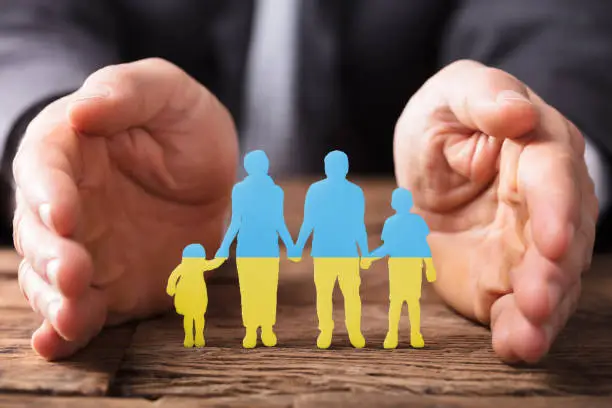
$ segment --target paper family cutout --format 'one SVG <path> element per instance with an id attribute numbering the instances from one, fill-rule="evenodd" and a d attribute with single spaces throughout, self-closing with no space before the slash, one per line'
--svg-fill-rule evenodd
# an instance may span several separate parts
<path id="1" fill-rule="evenodd" d="M 411 329 L 410 346 L 417 348 L 425 347 L 420 328 L 420 303 L 423 269 L 429 282 L 435 281 L 436 275 L 429 247 L 426 240 L 429 230 L 423 218 L 410 212 L 412 205 L 412 195 L 407 189 L 397 188 L 392 195 L 391 205 L 396 213 L 385 221 L 381 238 L 383 245 L 369 253 L 365 220 L 365 198 L 361 188 L 347 179 L 349 164 L 346 154 L 339 151 L 331 151 L 324 159 L 326 178 L 310 186 L 305 199 L 303 223 L 296 244 L 292 239 L 284 220 L 284 193 L 268 174 L 269 160 L 263 151 L 257 150 L 247 154 L 243 160 L 247 176 L 234 186 L 232 193 L 232 213 L 230 225 L 214 259 L 207 260 L 204 248 L 198 244 L 186 245 L 181 263 L 172 273 L 168 281 L 167 294 L 174 297 L 176 312 L 184 317 L 185 347 L 201 347 L 205 345 L 204 332 L 207 295 L 204 272 L 218 268 L 229 256 L 229 249 L 233 241 L 237 240 L 236 259 L 241 297 L 242 318 L 246 333 L 242 343 L 244 348 L 254 348 L 257 344 L 258 329 L 261 329 L 261 341 L 270 348 L 278 343 L 275 332 L 280 253 L 279 238 L 286 247 L 288 258 L 294 262 L 299 262 L 307 242 L 312 235 L 311 255 L 313 259 L 316 294 L 316 307 L 320 333 L 316 342 L 318 348 L 325 349 L 330 348 L 334 327 L 332 294 L 337 280 L 344 298 L 345 322 L 350 342 L 354 348 L 363 348 L 366 342 L 361 330 L 360 269 L 368 269 L 374 261 L 388 256 L 390 293 L 389 330 L 383 344 L 384 348 L 396 348 L 398 344 L 399 324 L 403 303 L 407 302 Z"/>

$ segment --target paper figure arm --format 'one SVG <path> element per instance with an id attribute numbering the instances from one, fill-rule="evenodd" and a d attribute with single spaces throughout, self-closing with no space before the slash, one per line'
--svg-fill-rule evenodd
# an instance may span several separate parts
<path id="1" fill-rule="evenodd" d="M 215 257 L 215 258 L 211 260 L 207 260 L 204 266 L 204 271 L 210 271 L 219 268 L 227 259 L 228 258 L 219 257 Z"/>
<path id="2" fill-rule="evenodd" d="M 436 281 L 437 277 L 437 274 L 435 268 L 433 264 L 433 261 L 431 257 L 424 259 L 425 265 L 425 269 L 427 281 L 431 283 Z"/>
<path id="3" fill-rule="evenodd" d="M 175 295 L 177 283 L 180 278 L 182 274 L 181 269 L 181 265 L 178 265 L 173 271 L 170 276 L 168 280 L 166 291 L 166 292 L 169 296 L 173 296 Z"/>
<path id="4" fill-rule="evenodd" d="M 357 205 L 356 214 L 358 218 L 356 221 L 357 223 L 357 233 L 356 240 L 362 257 L 368 256 L 369 252 L 368 244 L 368 240 L 365 222 L 365 198 L 362 191 L 359 189 L 359 197 L 356 201 Z"/>
<path id="5" fill-rule="evenodd" d="M 287 249 L 288 254 L 294 252 L 294 243 L 286 224 L 284 216 L 284 194 L 281 189 L 280 207 L 278 213 L 279 217 L 278 218 L 278 223 L 277 230 L 282 241 Z"/>
<path id="6" fill-rule="evenodd" d="M 386 245 L 383 243 L 382 245 L 375 249 L 367 255 L 369 259 L 371 257 L 373 261 L 378 260 L 385 257 L 389 254 Z"/>
<path id="7" fill-rule="evenodd" d="M 360 265 L 362 269 L 369 269 L 372 263 L 387 256 L 388 254 L 387 248 L 385 247 L 385 243 L 379 247 L 375 249 L 361 258 Z"/>
<path id="8" fill-rule="evenodd" d="M 230 224 L 218 251 L 216 253 L 215 258 L 223 258 L 227 259 L 229 256 L 229 248 L 234 240 L 240 228 L 241 224 L 241 205 L 235 186 L 232 195 L 232 214 Z"/>
<path id="9" fill-rule="evenodd" d="M 295 244 L 293 253 L 290 256 L 290 258 L 299 259 L 301 258 L 304 247 L 314 229 L 313 218 L 314 218 L 313 209 L 313 200 L 312 187 L 310 188 L 306 196 L 304 208 L 304 218 L 299 234 L 296 244 Z"/>

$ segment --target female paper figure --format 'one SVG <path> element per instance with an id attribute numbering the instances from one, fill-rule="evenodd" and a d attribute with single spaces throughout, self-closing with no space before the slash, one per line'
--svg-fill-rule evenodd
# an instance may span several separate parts
<path id="1" fill-rule="evenodd" d="M 248 177 L 235 185 L 232 194 L 232 212 L 231 221 L 223 241 L 215 257 L 225 258 L 229 257 L 229 249 L 234 239 L 237 239 L 236 260 L 240 288 L 243 323 L 246 332 L 243 341 L 243 348 L 254 348 L 257 343 L 257 331 L 261 327 L 261 338 L 264 345 L 270 347 L 277 345 L 277 338 L 273 328 L 276 322 L 277 294 L 279 271 L 279 237 L 283 241 L 286 247 L 293 250 L 293 242 L 284 220 L 284 193 L 268 174 L 269 162 L 265 152 L 258 150 L 247 153 L 244 159 L 244 166 Z"/>

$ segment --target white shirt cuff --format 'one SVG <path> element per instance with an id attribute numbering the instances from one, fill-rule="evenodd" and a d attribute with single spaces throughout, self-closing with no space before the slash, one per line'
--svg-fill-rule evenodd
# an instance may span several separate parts
<path id="1" fill-rule="evenodd" d="M 589 175 L 593 181 L 595 186 L 595 193 L 599 202 L 600 213 L 603 213 L 609 207 L 609 178 L 608 167 L 603 157 L 597 148 L 585 136 L 585 159 Z"/>

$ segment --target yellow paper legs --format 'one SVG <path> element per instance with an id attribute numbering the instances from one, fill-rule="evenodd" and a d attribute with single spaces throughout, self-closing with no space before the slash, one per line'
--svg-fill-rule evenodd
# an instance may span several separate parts
<path id="1" fill-rule="evenodd" d="M 345 323 L 351 344 L 357 348 L 364 348 L 365 340 L 361 332 L 361 303 L 359 290 L 360 282 L 359 258 L 314 258 L 314 267 L 315 283 L 317 294 L 317 311 L 320 333 L 317 339 L 317 347 L 323 349 L 330 348 L 334 326 L 332 315 L 333 309 L 332 294 L 337 279 L 344 298 L 345 310 Z"/>
<path id="2" fill-rule="evenodd" d="M 407 302 L 411 331 L 410 343 L 413 348 L 420 348 L 424 347 L 424 341 L 420 329 L 421 318 L 420 307 L 420 302 L 422 282 L 423 264 L 425 264 L 427 279 L 430 282 L 435 281 L 436 275 L 431 258 L 390 258 L 388 262 L 389 270 L 390 295 L 389 318 L 389 329 L 386 337 L 383 346 L 388 349 L 396 348 L 398 344 L 399 328 L 399 323 L 404 302 Z"/>
<path id="3" fill-rule="evenodd" d="M 257 331 L 260 327 L 262 343 L 266 346 L 271 347 L 277 345 L 277 339 L 273 329 L 276 322 L 277 294 L 279 270 L 279 258 L 240 258 L 236 261 L 237 265 L 241 298 L 241 303 L 243 322 L 246 332 L 243 342 L 243 348 L 255 348 L 257 341 Z"/>

